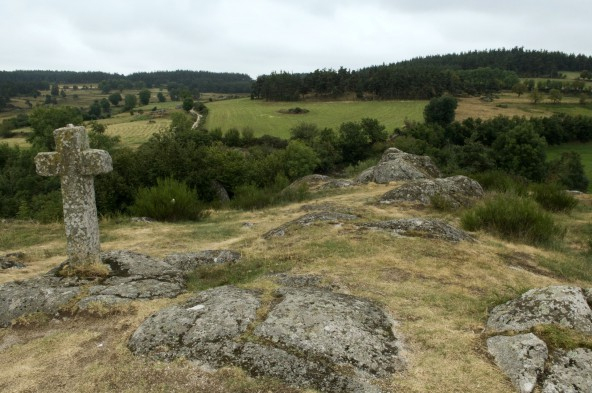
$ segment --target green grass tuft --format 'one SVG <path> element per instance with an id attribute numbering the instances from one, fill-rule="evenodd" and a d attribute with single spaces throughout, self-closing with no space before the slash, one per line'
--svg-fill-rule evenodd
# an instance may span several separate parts
<path id="1" fill-rule="evenodd" d="M 548 246 L 563 238 L 565 234 L 565 229 L 556 224 L 552 215 L 544 210 L 532 199 L 511 194 L 497 194 L 464 213 L 461 219 L 461 224 L 464 229 L 471 231 L 484 230 L 507 240 L 520 242 L 535 245 L 543 245 Z"/>

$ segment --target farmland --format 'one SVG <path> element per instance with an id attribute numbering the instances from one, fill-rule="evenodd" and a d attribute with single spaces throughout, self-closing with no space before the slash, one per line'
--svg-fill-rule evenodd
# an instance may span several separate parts
<path id="1" fill-rule="evenodd" d="M 219 128 L 225 130 L 232 128 L 242 129 L 247 127 L 253 129 L 256 137 L 265 134 L 285 138 L 289 137 L 289 130 L 300 122 L 314 123 L 321 128 L 332 128 L 336 130 L 342 122 L 357 121 L 365 117 L 378 119 L 389 130 L 403 126 L 405 120 L 416 121 L 421 121 L 423 117 L 423 109 L 427 102 L 423 101 L 341 101 L 319 102 L 269 102 L 246 99 L 239 99 L 213 102 L 207 105 L 210 111 L 206 124 L 206 128 L 211 129 Z M 308 110 L 308 113 L 300 114 L 288 114 L 279 112 L 297 107 Z"/>

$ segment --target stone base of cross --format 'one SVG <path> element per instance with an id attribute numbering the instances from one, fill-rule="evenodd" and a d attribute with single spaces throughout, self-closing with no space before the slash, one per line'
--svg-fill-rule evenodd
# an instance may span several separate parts
<path id="1" fill-rule="evenodd" d="M 95 196 L 93 176 L 112 171 L 112 161 L 110 155 L 105 150 L 90 149 L 88 138 L 85 128 L 69 125 L 65 128 L 55 129 L 54 134 L 56 145 L 56 152 L 38 153 L 35 159 L 37 173 L 43 176 L 60 176 L 63 204 L 64 220 L 67 243 L 67 249 L 69 264 L 74 265 L 100 262 L 100 253 L 99 230 Z"/>

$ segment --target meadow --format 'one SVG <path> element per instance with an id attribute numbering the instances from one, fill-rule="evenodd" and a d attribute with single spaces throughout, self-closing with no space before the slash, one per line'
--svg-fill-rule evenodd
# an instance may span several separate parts
<path id="1" fill-rule="evenodd" d="M 298 102 L 268 102 L 243 98 L 239 99 L 218 101 L 207 104 L 210 112 L 205 125 L 208 129 L 220 128 L 224 131 L 231 128 L 251 128 L 257 137 L 266 134 L 283 138 L 290 138 L 290 129 L 301 122 L 314 123 L 320 128 L 330 128 L 337 130 L 340 124 L 349 121 L 358 121 L 365 117 L 378 119 L 390 131 L 397 127 L 403 126 L 406 120 L 415 121 L 423 121 L 423 109 L 428 101 L 339 101 L 317 102 L 308 101 Z M 280 113 L 292 108 L 300 108 L 310 111 L 302 114 Z"/>

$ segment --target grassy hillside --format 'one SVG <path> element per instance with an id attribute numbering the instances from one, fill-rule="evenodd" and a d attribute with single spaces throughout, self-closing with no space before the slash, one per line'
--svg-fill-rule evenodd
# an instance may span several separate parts
<path id="1" fill-rule="evenodd" d="M 506 242 L 484 233 L 476 233 L 477 243 L 449 243 L 444 241 L 401 237 L 378 231 L 361 231 L 349 223 L 338 225 L 319 223 L 293 230 L 284 237 L 264 241 L 261 236 L 267 231 L 304 214 L 301 203 L 252 212 L 214 210 L 209 218 L 200 223 L 132 223 L 125 219 L 105 219 L 101 222 L 102 250 L 126 249 L 158 257 L 173 253 L 225 248 L 240 251 L 244 258 L 239 264 L 199 270 L 192 283 L 193 287 L 205 288 L 229 283 L 270 292 L 276 285 L 268 274 L 282 272 L 319 275 L 337 291 L 376 300 L 386 308 L 399 323 L 398 330 L 404 334 L 410 365 L 408 371 L 385 379 L 384 386 L 386 392 L 481 392 L 486 393 L 515 392 L 513 388 L 486 353 L 483 330 L 488 310 L 530 288 L 558 284 L 592 285 L 577 272 L 592 266 L 586 238 L 592 235 L 592 199 L 584 200 L 572 215 L 553 215 L 569 229 L 564 243 L 554 248 L 545 249 Z M 34 325 L 0 329 L 0 390 L 7 392 L 39 391 L 124 392 L 304 392 L 269 379 L 251 379 L 238 369 L 230 368 L 205 373 L 194 364 L 181 360 L 166 364 L 132 356 L 125 346 L 129 336 L 148 315 L 165 306 L 180 301 L 181 299 L 134 302 L 133 307 L 118 314 L 72 317 Z M 0 254 L 21 251 L 27 255 L 26 270 L 0 270 L 0 282 L 33 277 L 65 260 L 65 240 L 60 223 L 42 225 L 29 222 L 9 221 L 0 226 Z M 306 204 L 330 204 L 335 210 L 352 212 L 360 216 L 362 221 L 412 217 L 439 217 L 457 226 L 459 213 L 442 213 L 426 208 L 375 204 L 376 198 L 395 186 L 369 184 L 330 194 L 318 194 Z M 245 221 L 254 224 L 245 228 Z"/>

